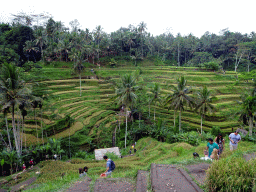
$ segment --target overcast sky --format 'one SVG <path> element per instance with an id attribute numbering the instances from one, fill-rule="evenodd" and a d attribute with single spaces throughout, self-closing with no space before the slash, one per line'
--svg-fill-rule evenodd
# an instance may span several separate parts
<path id="1" fill-rule="evenodd" d="M 54 20 L 64 22 L 65 26 L 70 27 L 68 23 L 76 18 L 79 22 L 82 29 L 88 28 L 92 30 L 98 25 L 102 26 L 104 31 L 108 33 L 118 30 L 121 27 L 128 27 L 129 24 L 137 25 L 143 21 L 147 24 L 147 31 L 155 36 L 163 33 L 169 30 L 176 36 L 179 31 L 182 35 L 187 35 L 191 33 L 199 38 L 207 31 L 218 35 L 221 29 L 229 28 L 230 31 L 250 34 L 252 31 L 256 31 L 255 18 L 255 9 L 256 1 L 252 0 L 216 0 L 212 1 L 202 0 L 156 0 L 152 1 L 148 0 L 130 0 L 126 1 L 120 0 L 85 0 L 81 1 L 77 0 L 64 1 L 56 0 L 44 0 L 40 1 L 24 0 L 15 0 L 11 1 L 6 0 L 0 4 L 0 22 L 8 22 L 11 14 L 17 14 L 23 12 L 30 14 L 37 14 L 47 12 L 52 15 Z"/>

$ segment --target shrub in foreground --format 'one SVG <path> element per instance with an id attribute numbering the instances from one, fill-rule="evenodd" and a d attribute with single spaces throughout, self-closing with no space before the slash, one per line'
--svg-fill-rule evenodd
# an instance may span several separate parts
<path id="1" fill-rule="evenodd" d="M 218 161 L 215 161 L 207 171 L 206 176 L 206 186 L 209 192 L 210 191 L 245 191 L 249 192 L 253 190 L 253 187 L 256 174 L 256 159 L 251 159 L 250 161 L 246 162 L 246 161 L 241 155 L 240 157 L 234 156 L 234 157 L 222 159 Z"/>

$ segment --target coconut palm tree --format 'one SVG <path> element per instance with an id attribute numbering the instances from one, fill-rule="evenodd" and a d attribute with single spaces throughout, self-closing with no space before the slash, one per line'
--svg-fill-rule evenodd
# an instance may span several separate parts
<path id="1" fill-rule="evenodd" d="M 196 106 L 196 110 L 199 110 L 199 112 L 201 116 L 201 135 L 202 133 L 202 126 L 203 118 L 205 118 L 206 113 L 209 112 L 211 113 L 214 112 L 215 108 L 212 104 L 213 100 L 217 99 L 215 98 L 217 97 L 211 97 L 211 91 L 206 88 L 208 87 L 204 86 L 201 90 L 197 92 L 197 99 Z"/>
<path id="2" fill-rule="evenodd" d="M 40 28 L 35 31 L 36 40 L 35 38 L 35 43 L 37 46 L 38 44 L 40 48 L 41 56 L 42 60 L 44 61 L 43 55 L 44 57 L 43 50 L 43 45 L 46 44 L 47 40 L 46 42 L 46 35 L 44 35 L 44 31 Z"/>
<path id="3" fill-rule="evenodd" d="M 177 79 L 177 83 L 178 83 L 176 87 L 175 86 L 171 86 L 174 88 L 171 90 L 173 93 L 167 96 L 166 101 L 166 105 L 167 105 L 175 110 L 179 110 L 179 131 L 181 131 L 181 119 L 182 111 L 184 111 L 184 106 L 187 105 L 192 108 L 194 105 L 194 99 L 187 94 L 193 93 L 192 92 L 191 88 L 187 87 L 187 82 L 184 77 L 183 75 L 180 79 Z"/>
<path id="4" fill-rule="evenodd" d="M 68 60 L 68 53 L 70 49 L 71 45 L 70 41 L 68 40 L 70 39 L 65 38 L 65 39 L 60 41 L 58 45 L 60 51 L 63 51 L 64 49 L 65 53 L 65 59 L 67 63 Z"/>
<path id="5" fill-rule="evenodd" d="M 152 95 L 152 97 L 151 102 L 154 103 L 154 122 L 155 120 L 155 112 L 157 101 L 159 105 L 161 102 L 160 92 L 161 90 L 159 83 L 154 83 L 154 87 L 151 89 Z"/>
<path id="6" fill-rule="evenodd" d="M 11 151 L 12 150 L 12 146 L 11 143 L 9 130 L 7 116 L 8 111 L 9 113 L 9 108 L 5 108 L 3 111 L 5 119 L 6 125 L 6 129 L 9 143 L 9 147 Z"/>
<path id="7" fill-rule="evenodd" d="M 31 90 L 20 77 L 20 70 L 15 65 L 11 64 L 4 63 L 2 68 L 0 72 L 0 92 L 1 96 L 0 105 L 4 106 L 3 107 L 3 110 L 10 108 L 11 109 L 12 119 L 12 123 L 14 138 L 16 150 L 19 157 L 20 157 L 22 148 L 20 141 L 21 141 L 21 137 L 19 129 L 19 123 L 16 127 L 15 111 L 18 105 L 19 106 L 22 102 L 22 101 L 26 100 L 31 97 Z"/>
<path id="8" fill-rule="evenodd" d="M 103 31 L 102 33 L 103 27 L 102 29 L 101 25 L 98 26 L 97 25 L 94 31 L 94 36 L 95 42 L 96 42 L 98 46 L 98 51 L 99 49 L 100 50 L 99 46 L 100 42 L 102 39 L 102 35 Z M 99 51 L 97 53 L 98 61 L 99 59 Z"/>
<path id="9" fill-rule="evenodd" d="M 138 28 L 139 33 L 141 37 L 141 45 L 142 53 L 142 57 L 144 57 L 143 46 L 144 33 L 147 28 L 147 24 L 142 21 L 139 25 Z"/>
<path id="10" fill-rule="evenodd" d="M 83 72 L 85 68 L 82 63 L 83 59 L 83 55 L 82 55 L 81 51 L 77 52 L 76 51 L 73 47 L 71 57 L 74 62 L 74 63 L 73 67 L 76 73 L 79 74 L 80 84 L 80 98 L 81 96 L 81 76 L 82 70 Z"/>
<path id="11" fill-rule="evenodd" d="M 140 87 L 136 86 L 136 79 L 133 75 L 129 74 L 125 74 L 120 78 L 120 82 L 117 84 L 116 91 L 116 97 L 115 97 L 118 102 L 118 104 L 124 104 L 126 109 L 126 124 L 125 143 L 125 149 L 126 147 L 127 129 L 127 122 L 128 108 L 132 108 L 133 104 L 135 103 L 137 98 L 136 91 L 136 90 Z"/>

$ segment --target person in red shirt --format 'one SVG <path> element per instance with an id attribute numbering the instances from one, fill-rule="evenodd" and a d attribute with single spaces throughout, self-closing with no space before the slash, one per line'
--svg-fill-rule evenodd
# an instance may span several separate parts
<path id="1" fill-rule="evenodd" d="M 26 167 L 24 163 L 22 167 L 24 173 L 25 169 L 26 171 Z"/>
<path id="2" fill-rule="evenodd" d="M 29 163 L 31 166 L 32 169 L 34 164 L 33 160 L 32 158 Z"/>

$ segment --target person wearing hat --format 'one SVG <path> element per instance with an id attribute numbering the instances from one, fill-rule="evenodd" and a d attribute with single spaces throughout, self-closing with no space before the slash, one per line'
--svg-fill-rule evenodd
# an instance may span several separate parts
<path id="1" fill-rule="evenodd" d="M 237 149 L 238 145 L 238 144 L 241 140 L 241 137 L 238 133 L 240 132 L 236 131 L 235 132 L 230 134 L 229 136 L 230 144 L 230 150 L 232 151 Z"/>

